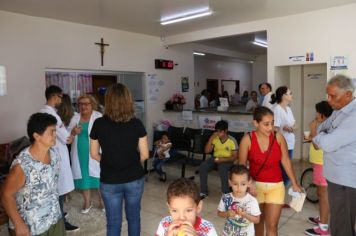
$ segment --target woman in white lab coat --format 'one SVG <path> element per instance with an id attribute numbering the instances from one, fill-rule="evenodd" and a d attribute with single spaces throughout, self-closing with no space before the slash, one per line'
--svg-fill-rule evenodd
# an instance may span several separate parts
<path id="1" fill-rule="evenodd" d="M 83 95 L 78 98 L 79 114 L 74 115 L 68 127 L 68 130 L 72 130 L 76 126 L 80 128 L 80 130 L 76 135 L 71 148 L 71 155 L 72 171 L 74 180 L 75 188 L 81 190 L 84 198 L 84 204 L 81 213 L 86 214 L 89 212 L 92 207 L 91 202 L 91 189 L 95 189 L 99 193 L 99 197 L 101 201 L 99 190 L 100 176 L 100 166 L 99 162 L 91 158 L 89 152 L 89 135 L 93 124 L 96 119 L 103 116 L 100 112 L 95 111 L 97 108 L 97 101 L 90 95 Z M 102 200 L 101 202 L 101 208 L 103 208 Z"/>
<path id="2" fill-rule="evenodd" d="M 66 145 L 71 143 L 71 139 L 72 137 L 66 128 L 61 119 L 58 115 L 54 107 L 50 105 L 46 104 L 40 110 L 41 113 L 47 113 L 54 116 L 57 120 L 56 129 L 56 142 L 55 147 L 60 155 L 60 168 L 58 184 L 58 191 L 60 197 L 74 190 L 74 186 L 73 181 L 72 172 L 70 168 L 70 165 L 68 149 Z"/>
<path id="3" fill-rule="evenodd" d="M 274 122 L 275 130 L 281 133 L 284 137 L 287 143 L 289 157 L 291 160 L 293 156 L 293 152 L 295 144 L 295 132 L 296 128 L 295 125 L 296 121 L 290 106 L 289 106 L 293 99 L 291 90 L 286 86 L 282 86 L 276 89 L 276 94 L 272 95 L 272 99 L 271 103 L 276 104 L 273 109 L 274 115 Z M 288 176 L 282 167 L 283 180 L 286 187 L 288 186 L 290 181 Z"/>

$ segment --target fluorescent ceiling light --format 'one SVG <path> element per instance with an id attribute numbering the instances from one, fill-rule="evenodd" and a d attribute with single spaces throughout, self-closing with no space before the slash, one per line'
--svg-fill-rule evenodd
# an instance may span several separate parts
<path id="1" fill-rule="evenodd" d="M 259 46 L 267 48 L 268 46 L 266 43 L 258 41 L 253 41 L 252 43 Z"/>
<path id="2" fill-rule="evenodd" d="M 197 52 L 193 52 L 194 55 L 203 56 L 205 56 L 205 53 Z"/>
<path id="3" fill-rule="evenodd" d="M 212 13 L 213 12 L 209 9 L 208 11 L 197 13 L 186 15 L 179 17 L 171 19 L 163 20 L 159 23 L 162 25 L 165 25 L 175 23 L 184 21 L 188 20 L 205 16 L 211 15 Z"/>

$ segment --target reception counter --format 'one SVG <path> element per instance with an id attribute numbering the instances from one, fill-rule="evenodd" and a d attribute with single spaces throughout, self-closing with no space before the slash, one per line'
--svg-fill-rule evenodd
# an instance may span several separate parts
<path id="1" fill-rule="evenodd" d="M 209 122 L 211 123 L 210 128 L 213 126 L 213 122 L 220 119 L 228 121 L 229 125 L 229 130 L 236 132 L 246 132 L 254 129 L 252 122 L 253 118 L 251 113 L 245 111 L 243 107 L 232 107 L 225 111 L 217 111 L 215 107 L 215 109 L 209 109 L 193 110 L 191 120 L 184 120 L 183 115 L 184 109 L 183 111 L 167 110 L 163 110 L 164 115 L 166 119 L 172 122 L 174 126 L 184 126 L 194 128 L 206 128 L 209 126 Z"/>

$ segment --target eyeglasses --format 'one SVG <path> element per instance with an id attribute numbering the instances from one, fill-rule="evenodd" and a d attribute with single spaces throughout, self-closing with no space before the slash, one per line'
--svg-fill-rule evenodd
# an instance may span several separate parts
<path id="1" fill-rule="evenodd" d="M 78 106 L 87 106 L 92 104 L 89 102 L 87 103 L 78 103 Z"/>

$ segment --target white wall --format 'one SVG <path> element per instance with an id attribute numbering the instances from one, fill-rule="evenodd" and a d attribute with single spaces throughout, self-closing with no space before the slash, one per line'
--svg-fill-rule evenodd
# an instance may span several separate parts
<path id="1" fill-rule="evenodd" d="M 222 37 L 259 31 L 267 30 L 268 38 L 268 81 L 274 84 L 275 66 L 303 64 L 307 62 L 289 62 L 289 56 L 304 55 L 308 52 L 314 52 L 314 63 L 327 63 L 327 68 L 330 68 L 330 57 L 340 55 L 348 55 L 350 63 L 348 73 L 350 76 L 355 77 L 356 71 L 356 63 L 352 63 L 356 55 L 356 32 L 353 25 L 356 21 L 356 3 L 338 7 L 326 9 L 294 15 L 250 22 L 219 27 L 166 37 L 166 44 L 175 44 L 213 38 Z M 330 77 L 330 71 L 327 76 Z"/>
<path id="2" fill-rule="evenodd" d="M 240 91 L 248 90 L 249 91 L 251 90 L 252 68 L 252 64 L 248 62 L 240 62 L 227 60 L 211 59 L 207 59 L 203 57 L 196 56 L 194 60 L 195 76 L 195 83 L 199 82 L 199 86 L 195 86 L 195 92 L 200 93 L 204 89 L 206 89 L 206 79 L 231 80 L 240 80 Z M 221 81 L 219 81 L 219 93 L 221 88 Z"/>
<path id="3" fill-rule="evenodd" d="M 147 128 L 151 132 L 152 122 L 163 117 L 162 109 L 165 100 L 175 92 L 180 91 L 180 76 L 190 76 L 190 92 L 185 94 L 188 100 L 188 107 L 193 105 L 193 62 L 192 49 L 187 46 L 178 46 L 167 49 L 162 46 L 159 38 L 145 35 L 103 28 L 23 15 L 0 11 L 0 65 L 6 66 L 7 76 L 7 95 L 0 98 L 0 143 L 6 142 L 25 134 L 26 121 L 31 113 L 37 112 L 45 102 L 44 92 L 45 88 L 44 68 L 58 68 L 145 72 L 147 74 L 157 74 L 158 78 L 166 82 L 160 92 L 160 101 L 155 104 L 147 102 Z M 154 70 L 154 58 L 169 59 L 179 64 L 172 71 Z M 99 41 L 102 36 L 110 46 L 105 49 L 104 62 L 106 66 L 101 67 L 99 49 L 94 43 Z"/>

